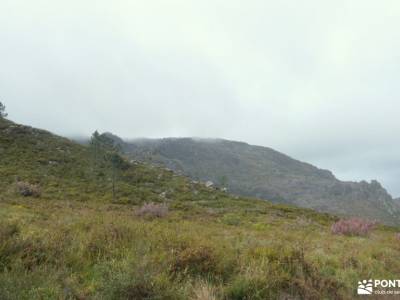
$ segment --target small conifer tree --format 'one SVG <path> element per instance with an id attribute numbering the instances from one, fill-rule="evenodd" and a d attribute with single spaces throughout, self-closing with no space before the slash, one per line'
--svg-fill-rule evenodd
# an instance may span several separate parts
<path id="1" fill-rule="evenodd" d="M 6 109 L 5 105 L 1 102 L 0 103 L 0 118 L 4 118 L 8 116 L 8 115 L 5 110 L 6 110 Z"/>

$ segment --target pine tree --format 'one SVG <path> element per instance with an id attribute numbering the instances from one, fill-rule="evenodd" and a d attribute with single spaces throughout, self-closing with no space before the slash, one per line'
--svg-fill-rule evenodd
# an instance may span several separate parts
<path id="1" fill-rule="evenodd" d="M 102 172 L 101 170 L 106 170 L 106 174 L 108 173 L 110 177 L 112 185 L 112 196 L 114 202 L 116 199 L 116 191 L 118 176 L 119 171 L 125 168 L 127 164 L 121 156 L 121 149 L 120 145 L 116 144 L 113 139 L 106 134 L 100 134 L 96 130 L 92 135 L 90 142 L 90 149 L 92 154 L 93 160 L 93 173 Z"/>
<path id="2" fill-rule="evenodd" d="M 100 135 L 97 130 L 92 134 L 90 141 L 90 148 L 92 153 L 93 161 L 93 169 L 96 170 L 99 162 L 100 146 Z"/>
<path id="3" fill-rule="evenodd" d="M 5 110 L 6 109 L 5 105 L 1 102 L 0 103 L 0 118 L 4 118 L 8 116 L 8 115 Z"/>

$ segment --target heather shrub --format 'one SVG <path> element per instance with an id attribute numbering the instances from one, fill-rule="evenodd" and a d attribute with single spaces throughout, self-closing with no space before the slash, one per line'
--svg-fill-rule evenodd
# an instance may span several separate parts
<path id="1" fill-rule="evenodd" d="M 35 197 L 39 197 L 41 195 L 41 191 L 39 186 L 37 185 L 31 184 L 27 182 L 20 181 L 16 183 L 16 188 L 18 193 L 23 196 L 26 197 L 31 196 Z"/>
<path id="2" fill-rule="evenodd" d="M 396 233 L 395 236 L 396 239 L 400 241 L 400 233 Z"/>
<path id="3" fill-rule="evenodd" d="M 365 236 L 369 234 L 371 230 L 375 227 L 376 223 L 358 218 L 351 218 L 349 219 L 342 219 L 333 224 L 331 228 L 331 232 L 334 234 L 352 236 Z"/>
<path id="4" fill-rule="evenodd" d="M 165 204 L 157 204 L 150 202 L 152 203 L 146 203 L 137 210 L 136 214 L 139 216 L 154 218 L 161 218 L 167 216 L 167 215 L 169 211 L 168 206 Z"/>
<path id="5" fill-rule="evenodd" d="M 172 264 L 171 268 L 171 272 L 175 274 L 178 273 L 188 273 L 194 275 L 202 275 L 213 274 L 217 273 L 218 265 L 218 259 L 214 251 L 210 248 L 206 246 L 198 246 L 196 247 L 188 247 L 179 252 L 175 258 Z"/>

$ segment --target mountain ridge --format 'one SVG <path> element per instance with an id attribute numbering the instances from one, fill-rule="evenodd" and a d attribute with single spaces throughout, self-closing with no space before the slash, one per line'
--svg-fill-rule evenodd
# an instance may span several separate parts
<path id="1" fill-rule="evenodd" d="M 292 158 L 287 155 L 268 147 L 252 145 L 244 142 L 232 141 L 224 139 L 178 138 L 148 139 L 144 138 L 124 140 L 111 133 L 107 133 L 116 143 L 120 144 L 125 154 L 130 158 L 162 165 L 179 173 L 185 174 L 195 180 L 210 181 L 214 182 L 217 186 L 226 187 L 235 194 L 254 197 L 269 200 L 276 203 L 284 203 L 336 214 L 363 217 L 380 220 L 392 224 L 398 224 L 400 220 L 400 205 L 377 180 L 355 182 L 351 181 L 342 181 L 336 178 L 332 172 Z"/>

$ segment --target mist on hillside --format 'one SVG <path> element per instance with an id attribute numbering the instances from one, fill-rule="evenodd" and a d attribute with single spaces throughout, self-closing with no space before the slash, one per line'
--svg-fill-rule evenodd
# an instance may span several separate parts
<path id="1" fill-rule="evenodd" d="M 1 101 L 5 102 L 12 118 L 18 122 L 53 131 L 64 136 L 89 136 L 94 130 L 109 131 L 128 139 L 138 137 L 154 138 L 195 136 L 206 138 L 225 138 L 269 147 L 332 171 L 343 180 L 379 179 L 394 195 L 400 195 L 400 187 L 396 179 L 400 176 L 399 142 L 392 134 L 400 130 L 398 119 L 400 105 L 397 99 L 399 70 L 398 49 L 400 45 L 399 19 L 400 5 L 397 1 L 388 1 L 383 4 L 375 1 L 337 1 L 323 4 L 315 0 L 302 2 L 284 1 L 277 2 L 256 0 L 245 4 L 237 1 L 165 2 L 115 1 L 112 5 L 107 1 L 56 1 L 44 0 L 39 3 L 7 0 L 0 3 L 0 61 Z"/>

